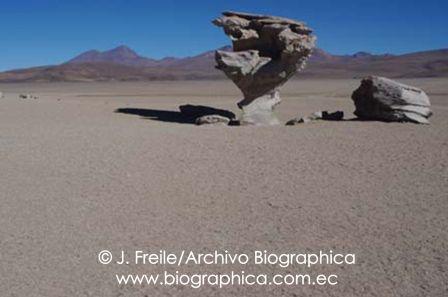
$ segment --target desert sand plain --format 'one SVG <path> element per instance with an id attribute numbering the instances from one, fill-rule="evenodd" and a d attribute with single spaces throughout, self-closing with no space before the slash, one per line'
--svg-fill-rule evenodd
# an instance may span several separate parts
<path id="1" fill-rule="evenodd" d="M 300 296 L 448 296 L 448 79 L 400 80 L 424 89 L 430 96 L 434 113 L 430 125 L 352 121 L 354 107 L 349 95 L 359 84 L 359 80 L 295 80 L 288 82 L 282 90 L 283 101 L 276 111 L 283 122 L 297 116 L 320 110 L 344 110 L 347 121 L 314 123 L 296 126 L 256 127 L 198 126 L 178 121 L 177 107 L 182 104 L 198 104 L 238 111 L 236 104 L 241 95 L 230 81 L 0 84 L 0 90 L 6 95 L 0 101 L 0 267 L 2 296 Z M 260 249 L 281 252 L 330 250 L 356 253 L 358 264 L 350 266 L 315 267 L 307 272 L 336 273 L 340 277 L 338 286 L 265 286 L 216 288 L 208 286 L 197 289 L 186 287 L 118 286 L 115 280 L 115 273 L 154 273 L 154 268 L 98 264 L 97 255 L 103 248 L 116 252 L 123 250 L 152 249 L 210 251 L 215 249 L 239 252 Z M 244 267 L 249 272 L 286 272 L 273 266 Z M 195 272 L 226 272 L 229 267 L 188 267 Z M 18 99 L 19 93 L 31 93 L 40 96 L 35 100 Z M 126 113 L 115 112 L 121 108 L 128 108 Z"/>

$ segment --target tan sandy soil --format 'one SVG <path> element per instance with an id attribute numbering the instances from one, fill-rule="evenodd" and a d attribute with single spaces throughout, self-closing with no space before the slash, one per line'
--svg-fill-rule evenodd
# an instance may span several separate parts
<path id="1" fill-rule="evenodd" d="M 435 114 L 429 126 L 393 123 L 346 121 L 342 122 L 323 122 L 291 127 L 204 127 L 150 119 L 144 116 L 113 112 L 118 108 L 128 108 L 176 111 L 179 104 L 200 104 L 237 111 L 235 102 L 241 95 L 230 82 L 191 82 L 63 84 L 0 84 L 0 90 L 6 95 L 0 102 L 0 296 L 125 296 L 432 296 L 448 296 L 448 260 L 448 79 L 422 79 L 403 81 L 423 88 L 429 93 Z M 297 252 L 327 250 L 356 254 L 357 265 L 348 266 L 316 266 L 309 270 L 298 267 L 283 269 L 271 266 L 195 267 L 179 268 L 189 272 L 227 272 L 231 270 L 263 273 L 334 273 L 339 275 L 338 286 L 255 286 L 218 288 L 207 286 L 197 290 L 186 287 L 117 286 L 114 273 L 148 273 L 164 270 L 148 266 L 100 265 L 96 254 L 103 249 L 114 251 L 191 249 L 198 252 L 226 249 L 235 252 L 249 252 L 255 249 L 264 249 L 276 252 Z M 282 121 L 319 110 L 344 110 L 348 119 L 352 118 L 353 106 L 349 96 L 359 82 L 354 80 L 306 80 L 289 82 L 282 91 L 283 102 L 277 110 Z M 41 97 L 36 100 L 18 100 L 18 93 L 33 93 Z M 143 115 L 162 114 L 156 111 L 143 111 Z"/>

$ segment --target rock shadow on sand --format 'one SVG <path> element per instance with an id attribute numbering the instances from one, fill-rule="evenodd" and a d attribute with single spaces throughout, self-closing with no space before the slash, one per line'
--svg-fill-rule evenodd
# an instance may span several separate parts
<path id="1" fill-rule="evenodd" d="M 180 111 L 161 110 L 153 109 L 131 108 L 120 108 L 115 110 L 116 113 L 130 114 L 139 116 L 142 118 L 157 121 L 174 123 L 187 124 L 195 124 L 196 119 L 203 116 L 210 115 L 218 115 L 226 117 L 230 119 L 234 119 L 236 115 L 232 112 L 227 110 L 219 109 L 211 107 L 199 105 L 188 105 L 190 104 L 178 106 Z"/>

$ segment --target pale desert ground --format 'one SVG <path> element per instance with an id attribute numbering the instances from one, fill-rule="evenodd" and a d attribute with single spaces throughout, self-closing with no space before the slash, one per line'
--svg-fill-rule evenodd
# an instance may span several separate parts
<path id="1" fill-rule="evenodd" d="M 440 297 L 448 295 L 448 79 L 400 80 L 425 89 L 431 98 L 434 114 L 429 125 L 352 121 L 315 123 L 290 127 L 206 127 L 174 122 L 173 114 L 147 110 L 176 111 L 179 104 L 199 104 L 238 111 L 236 104 L 240 94 L 230 81 L 199 82 L 92 83 L 0 84 L 0 90 L 6 95 L 0 102 L 0 295 L 25 297 L 88 296 L 301 296 L 423 296 Z M 356 253 L 357 265 L 347 266 L 315 267 L 311 270 L 281 269 L 270 267 L 243 267 L 248 272 L 288 272 L 337 273 L 340 283 L 336 286 L 275 287 L 229 287 L 222 289 L 208 286 L 198 289 L 183 287 L 117 286 L 114 273 L 150 273 L 161 269 L 98 264 L 97 253 L 104 249 L 116 252 L 123 250 L 172 250 L 191 249 L 197 251 L 227 250 L 237 252 L 265 249 L 278 252 L 331 250 Z M 353 118 L 353 105 L 349 95 L 359 84 L 359 80 L 296 80 L 288 83 L 282 90 L 283 102 L 278 108 L 279 118 L 283 121 L 319 110 L 344 110 L 346 119 Z M 188 267 L 193 272 L 227 272 L 229 267 Z M 139 114 L 115 113 L 118 108 L 147 109 Z M 18 93 L 33 93 L 41 97 L 36 100 L 18 100 Z M 155 115 L 162 115 L 162 120 L 150 119 Z"/>

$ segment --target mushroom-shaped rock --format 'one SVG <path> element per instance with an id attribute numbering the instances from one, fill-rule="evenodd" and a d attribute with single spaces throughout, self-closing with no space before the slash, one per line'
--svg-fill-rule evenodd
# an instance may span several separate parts
<path id="1" fill-rule="evenodd" d="M 311 34 L 311 30 L 303 23 L 285 18 L 262 15 L 233 12 L 224 12 L 222 16 L 212 21 L 216 25 L 222 27 L 233 43 L 233 52 L 219 51 L 215 52 L 216 67 L 224 72 L 238 87 L 244 95 L 244 99 L 239 102 L 238 106 L 244 111 L 240 123 L 242 124 L 271 125 L 280 123 L 273 114 L 274 107 L 281 102 L 278 89 L 282 85 L 298 71 L 303 68 L 314 47 L 316 37 Z"/>

